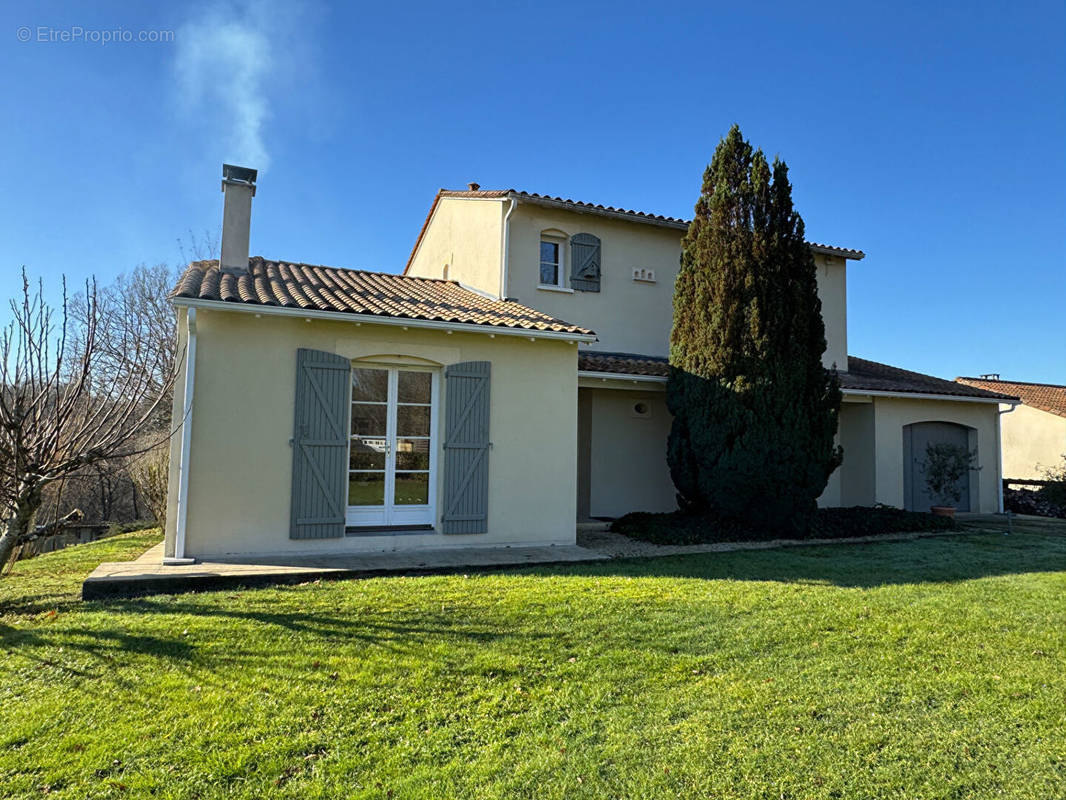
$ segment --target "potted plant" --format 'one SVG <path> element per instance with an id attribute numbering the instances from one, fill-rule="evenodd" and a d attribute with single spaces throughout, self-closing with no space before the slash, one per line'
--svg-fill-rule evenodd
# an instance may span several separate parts
<path id="1" fill-rule="evenodd" d="M 961 480 L 969 471 L 981 469 L 976 464 L 977 453 L 962 446 L 948 443 L 929 443 L 926 448 L 926 456 L 922 463 L 927 488 L 934 501 L 941 504 L 931 506 L 931 512 L 935 515 L 953 518 L 962 493 Z"/>

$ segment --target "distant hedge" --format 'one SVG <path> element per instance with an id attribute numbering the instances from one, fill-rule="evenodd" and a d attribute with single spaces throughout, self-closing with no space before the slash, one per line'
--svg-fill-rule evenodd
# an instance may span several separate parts
<path id="1" fill-rule="evenodd" d="M 1004 505 L 1007 510 L 1015 513 L 1066 519 L 1066 505 L 1061 505 L 1047 499 L 1047 493 L 1042 490 L 1035 490 L 1007 488 L 1004 491 Z"/>
<path id="2" fill-rule="evenodd" d="M 936 532 L 957 530 L 954 520 L 925 513 L 906 511 L 889 507 L 839 507 L 818 509 L 808 524 L 798 532 L 790 523 L 778 527 L 747 524 L 740 522 L 712 522 L 703 517 L 676 512 L 658 514 L 642 512 L 631 513 L 613 522 L 611 530 L 635 539 L 663 545 L 681 545 L 781 539 L 829 539 L 911 532 Z"/>

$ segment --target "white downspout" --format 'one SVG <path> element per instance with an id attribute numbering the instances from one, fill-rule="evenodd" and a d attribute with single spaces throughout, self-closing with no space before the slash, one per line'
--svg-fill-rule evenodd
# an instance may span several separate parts
<path id="1" fill-rule="evenodd" d="M 163 559 L 164 565 L 192 564 L 196 560 L 185 556 L 186 532 L 188 509 L 188 490 L 192 416 L 195 375 L 197 333 L 196 324 L 196 309 L 190 306 L 187 310 L 187 327 L 186 366 L 184 375 L 182 433 L 178 473 L 179 484 L 177 502 L 174 555 Z"/>
<path id="2" fill-rule="evenodd" d="M 509 225 L 509 219 L 517 204 L 516 199 L 513 197 L 510 198 L 510 205 L 504 217 L 501 241 L 501 283 L 499 291 L 499 299 L 504 300 L 507 294 L 508 276 Z"/>
<path id="3" fill-rule="evenodd" d="M 1003 414 L 1009 413 L 1016 409 L 1016 404 L 1010 404 L 1006 410 L 1001 410 L 997 409 L 996 424 L 997 458 L 997 513 L 1004 514 L 1003 464 L 1001 423 L 1001 418 Z"/>

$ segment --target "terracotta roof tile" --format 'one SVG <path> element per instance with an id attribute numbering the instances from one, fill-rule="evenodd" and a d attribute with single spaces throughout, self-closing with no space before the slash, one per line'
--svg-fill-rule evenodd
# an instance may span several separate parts
<path id="1" fill-rule="evenodd" d="M 1026 405 L 1062 417 L 1066 417 L 1066 386 L 1060 385 L 994 380 L 966 377 L 960 377 L 955 380 L 961 384 L 991 391 L 1007 393 L 1016 396 Z"/>
<path id="2" fill-rule="evenodd" d="M 584 351 L 579 353 L 578 371 L 610 373 L 662 377 L 666 377 L 668 373 L 668 362 L 666 358 L 629 353 Z"/>
<path id="3" fill-rule="evenodd" d="M 1010 400 L 1015 399 L 1010 395 L 977 387 L 964 386 L 959 383 L 930 376 L 855 357 L 848 356 L 848 371 L 839 373 L 842 388 L 855 392 L 872 391 L 885 391 L 905 393 L 928 394 Z M 581 352 L 579 356 L 579 371 L 665 377 L 668 373 L 668 362 L 666 358 L 636 354 L 604 352 Z"/>
<path id="4" fill-rule="evenodd" d="M 621 215 L 637 218 L 643 221 L 662 223 L 681 229 L 687 229 L 689 222 L 685 219 L 600 204 L 596 204 L 573 199 L 515 190 L 509 190 L 505 195 L 512 194 L 519 198 L 535 203 L 539 203 L 547 205 L 559 205 L 592 212 Z"/>
<path id="5" fill-rule="evenodd" d="M 593 335 L 591 330 L 559 320 L 515 302 L 488 298 L 449 281 L 269 260 L 254 256 L 249 261 L 249 272 L 239 275 L 220 272 L 217 260 L 192 262 L 180 278 L 171 297 L 332 312 L 351 313 L 418 320 L 480 325 L 538 331 Z"/>

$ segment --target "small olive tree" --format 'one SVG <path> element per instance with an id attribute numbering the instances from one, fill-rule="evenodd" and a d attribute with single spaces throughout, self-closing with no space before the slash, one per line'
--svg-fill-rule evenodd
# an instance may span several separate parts
<path id="1" fill-rule="evenodd" d="M 927 489 L 934 500 L 950 506 L 956 505 L 962 497 L 961 480 L 969 471 L 979 469 L 976 465 L 977 453 L 959 445 L 941 442 L 928 444 L 922 465 L 925 475 Z"/>
<path id="2" fill-rule="evenodd" d="M 7 562 L 16 544 L 32 534 L 46 487 L 85 468 L 111 460 L 128 459 L 151 446 L 145 444 L 142 435 L 159 426 L 159 410 L 171 395 L 178 359 L 149 344 L 148 322 L 135 313 L 105 318 L 94 282 L 88 281 L 84 293 L 71 301 L 63 284 L 62 304 L 57 312 L 45 299 L 41 282 L 33 290 L 23 270 L 21 296 L 10 301 L 11 320 L 0 334 L 0 568 Z M 164 429 L 157 438 L 167 438 L 170 429 Z"/>

